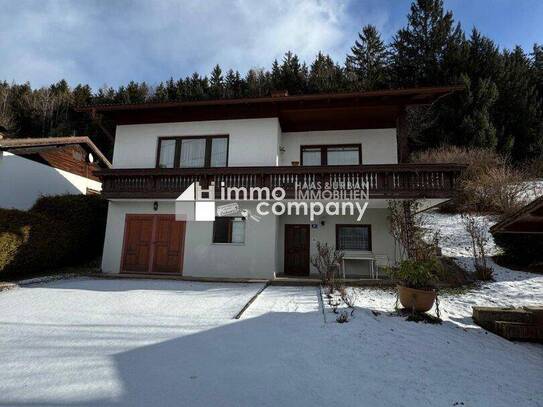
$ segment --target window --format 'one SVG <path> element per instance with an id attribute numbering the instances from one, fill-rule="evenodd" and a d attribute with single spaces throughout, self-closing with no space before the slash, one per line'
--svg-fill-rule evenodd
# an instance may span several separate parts
<path id="1" fill-rule="evenodd" d="M 240 217 L 216 217 L 213 226 L 213 243 L 245 243 L 245 219 Z"/>
<path id="2" fill-rule="evenodd" d="M 159 168 L 173 168 L 174 166 L 175 157 L 176 139 L 165 139 L 160 141 L 159 158 Z"/>
<path id="3" fill-rule="evenodd" d="M 338 224 L 336 227 L 336 246 L 337 250 L 359 250 L 370 251 L 372 250 L 371 239 L 371 225 L 342 225 Z"/>
<path id="4" fill-rule="evenodd" d="M 157 161 L 157 167 L 162 168 L 194 168 L 217 167 L 226 167 L 228 155 L 228 136 L 200 136 L 196 137 L 183 137 L 159 138 L 158 154 Z"/>
<path id="5" fill-rule="evenodd" d="M 303 148 L 302 153 L 302 164 L 305 165 L 321 165 L 321 149 L 320 147 L 314 148 L 306 147 L 308 148 Z"/>
<path id="6" fill-rule="evenodd" d="M 206 139 L 202 138 L 196 139 L 181 139 L 181 155 L 179 167 L 184 168 L 200 168 L 205 166 L 206 150 Z"/>
<path id="7" fill-rule="evenodd" d="M 223 167 L 227 166 L 228 138 L 212 138 L 211 150 L 210 167 Z"/>
<path id="8" fill-rule="evenodd" d="M 327 165 L 360 165 L 359 158 L 360 146 L 348 146 L 346 147 L 327 147 Z"/>
<path id="9" fill-rule="evenodd" d="M 301 146 L 301 164 L 306 166 L 317 165 L 361 165 L 361 144 L 354 144 L 352 145 L 330 145 L 308 146 Z"/>

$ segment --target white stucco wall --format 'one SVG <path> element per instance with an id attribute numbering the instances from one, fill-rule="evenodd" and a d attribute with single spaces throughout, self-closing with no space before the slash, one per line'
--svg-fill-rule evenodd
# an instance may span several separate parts
<path id="1" fill-rule="evenodd" d="M 246 220 L 246 236 L 244 244 L 212 244 L 212 222 L 187 222 L 184 253 L 183 275 L 192 277 L 239 278 L 273 278 L 274 273 L 282 273 L 284 265 L 284 224 L 310 224 L 309 218 L 302 216 L 277 216 L 267 215 L 258 222 Z M 169 201 L 160 201 L 158 211 L 153 211 L 153 201 L 110 201 L 102 262 L 102 270 L 107 273 L 119 273 L 124 237 L 125 214 L 174 214 L 174 203 Z M 394 241 L 388 230 L 388 209 L 368 209 L 361 223 L 372 225 L 372 254 L 386 255 L 391 265 L 397 261 Z M 317 218 L 313 223 L 319 227 L 310 229 L 311 246 L 309 255 L 315 255 L 317 240 L 335 247 L 336 241 L 336 224 L 356 224 L 356 218 L 348 216 L 329 216 Z M 346 262 L 347 274 L 368 274 L 366 262 Z M 243 206 L 255 213 L 254 206 L 244 202 Z"/>
<path id="2" fill-rule="evenodd" d="M 2 152 L 0 156 L 0 207 L 26 210 L 30 208 L 41 195 L 77 194 L 85 194 L 87 189 L 101 190 L 101 183 L 90 179 L 48 166 L 8 152 Z"/>
<path id="3" fill-rule="evenodd" d="M 229 135 L 229 145 L 228 166 L 277 166 L 280 129 L 278 118 L 259 119 L 227 120 L 174 123 L 145 124 L 117 126 L 114 149 L 113 162 L 113 168 L 154 168 L 156 164 L 156 156 L 159 137 L 181 136 L 219 135 Z"/>
<path id="4" fill-rule="evenodd" d="M 361 129 L 351 130 L 329 131 L 291 132 L 286 132 L 282 133 L 280 144 L 285 149 L 280 154 L 279 164 L 286 166 L 291 165 L 292 161 L 301 161 L 300 152 L 300 145 L 307 145 L 330 144 L 362 144 L 362 164 L 398 164 L 397 151 L 396 128 L 390 128 L 388 129 Z"/>
<path id="5" fill-rule="evenodd" d="M 388 217 L 389 209 L 367 209 L 360 223 L 356 221 L 356 216 L 321 216 L 316 218 L 314 222 L 310 222 L 307 216 L 279 216 L 278 234 L 277 238 L 278 242 L 277 247 L 284 248 L 284 236 L 285 224 L 316 224 L 316 228 L 310 227 L 310 256 L 316 255 L 316 242 L 327 243 L 332 247 L 336 247 L 336 224 L 367 224 L 371 225 L 372 252 L 375 255 L 383 255 L 387 256 L 389 264 L 395 264 L 398 260 L 398 254 L 395 249 L 395 242 L 389 231 Z M 354 261 L 346 260 L 346 270 L 347 274 L 369 274 L 368 266 L 368 262 L 364 261 Z M 281 248 L 278 253 L 278 260 L 279 272 L 283 273 L 284 261 L 284 252 Z M 317 272 L 311 265 L 310 270 L 311 274 L 316 274 Z M 356 254 L 356 251 L 349 251 L 345 254 Z M 323 220 L 325 225 L 320 225 Z"/>
<path id="6" fill-rule="evenodd" d="M 212 244 L 212 237 L 213 226 L 211 222 L 187 222 L 186 229 L 183 270 L 183 276 L 200 277 L 257 278 L 273 278 L 276 267 L 276 251 L 275 244 L 277 224 L 275 217 L 269 216 L 263 218 L 260 222 L 246 221 L 245 244 Z M 108 273 L 118 273 L 120 268 L 124 235 L 125 214 L 174 214 L 174 203 L 169 201 L 160 201 L 158 211 L 153 211 L 153 201 L 110 201 L 109 206 L 103 257 L 102 262 L 102 271 Z M 244 207 L 250 209 L 255 212 L 254 208 L 244 203 Z"/>

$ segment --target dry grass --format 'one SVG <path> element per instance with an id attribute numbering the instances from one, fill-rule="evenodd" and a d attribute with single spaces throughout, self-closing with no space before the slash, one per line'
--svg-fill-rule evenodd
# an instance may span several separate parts
<path id="1" fill-rule="evenodd" d="M 479 148 L 465 148 L 453 146 L 445 146 L 416 153 L 411 157 L 411 161 L 417 163 L 455 163 L 464 164 L 468 166 L 458 183 L 458 187 L 454 199 L 443 209 L 458 212 L 477 212 L 503 214 L 511 213 L 523 205 L 523 198 L 531 187 L 526 182 L 530 177 L 527 172 L 514 168 L 501 156 L 492 150 Z"/>

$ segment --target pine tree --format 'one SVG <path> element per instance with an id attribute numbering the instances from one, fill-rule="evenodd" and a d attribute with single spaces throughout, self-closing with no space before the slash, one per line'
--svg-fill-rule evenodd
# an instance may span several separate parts
<path id="1" fill-rule="evenodd" d="M 416 0 L 411 6 L 407 27 L 400 29 L 394 38 L 391 47 L 391 55 L 393 82 L 396 87 L 441 85 L 454 82 L 453 74 L 459 77 L 460 73 L 452 72 L 451 66 L 444 66 L 444 64 L 453 65 L 462 49 L 463 35 L 459 23 L 455 27 L 452 12 L 444 12 L 442 0 Z"/>
<path id="2" fill-rule="evenodd" d="M 283 58 L 283 61 L 280 67 L 280 76 L 283 87 L 277 89 L 284 89 L 288 90 L 289 94 L 302 94 L 306 89 L 308 70 L 306 64 L 300 64 L 298 56 L 290 51 L 288 51 Z"/>
<path id="3" fill-rule="evenodd" d="M 354 45 L 351 49 L 351 54 L 346 57 L 346 68 L 348 72 L 354 74 L 353 77 L 356 78 L 356 87 L 362 90 L 372 90 L 387 87 L 387 60 L 388 56 L 386 48 L 375 26 L 370 25 L 366 25 L 358 35 L 358 40 L 356 40 Z"/>
<path id="4" fill-rule="evenodd" d="M 332 59 L 329 55 L 325 55 L 320 51 L 312 64 L 309 71 L 308 86 L 309 93 L 329 93 L 343 89 L 342 70 Z"/>
<path id="5" fill-rule="evenodd" d="M 498 149 L 505 154 L 510 154 L 516 162 L 543 156 L 543 131 L 541 122 L 542 112 L 541 99 L 537 90 L 537 85 L 531 60 L 519 46 L 512 51 L 503 51 L 503 73 L 497 82 L 500 97 L 496 105 L 494 119 L 498 133 Z"/>
<path id="6" fill-rule="evenodd" d="M 210 94 L 212 98 L 219 99 L 224 97 L 224 84 L 221 67 L 217 64 L 213 69 L 209 80 L 210 90 Z"/>

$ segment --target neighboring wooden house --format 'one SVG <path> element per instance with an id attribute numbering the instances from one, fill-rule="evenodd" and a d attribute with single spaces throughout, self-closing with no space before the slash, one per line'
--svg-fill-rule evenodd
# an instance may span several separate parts
<path id="1" fill-rule="evenodd" d="M 509 260 L 515 264 L 523 266 L 526 265 L 543 263 L 543 195 L 528 204 L 516 212 L 506 217 L 492 227 L 490 230 L 497 244 L 504 249 L 505 253 Z"/>
<path id="2" fill-rule="evenodd" d="M 0 207 L 25 210 L 30 208 L 40 196 L 47 195 L 101 193 L 101 181 L 92 173 L 96 170 L 110 168 L 111 164 L 108 160 L 88 137 L 17 138 L 4 138 L 0 134 Z"/>

